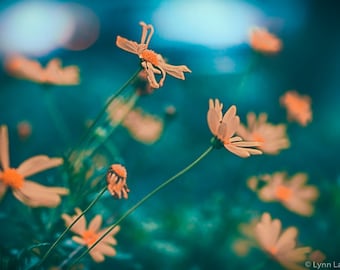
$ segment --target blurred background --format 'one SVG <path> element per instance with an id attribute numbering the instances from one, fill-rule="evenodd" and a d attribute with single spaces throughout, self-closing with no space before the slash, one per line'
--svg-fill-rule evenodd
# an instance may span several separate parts
<path id="1" fill-rule="evenodd" d="M 149 47 L 164 56 L 170 64 L 188 66 L 192 71 L 183 82 L 167 75 L 164 86 L 153 93 L 138 100 L 138 106 L 149 112 L 165 119 L 166 108 L 172 105 L 176 112 L 174 116 L 166 119 L 162 137 L 152 145 L 138 143 L 121 127 L 109 141 L 118 149 L 128 171 L 128 183 L 131 190 L 129 200 L 119 201 L 106 198 L 95 209 L 105 215 L 122 213 L 145 195 L 150 190 L 186 166 L 208 147 L 211 135 L 206 122 L 209 98 L 219 98 L 226 108 L 235 103 L 243 123 L 248 112 L 267 112 L 269 123 L 287 123 L 291 147 L 274 156 L 266 155 L 242 159 L 224 150 L 214 151 L 196 167 L 148 201 L 121 224 L 121 230 L 118 235 L 117 256 L 105 260 L 103 264 L 86 263 L 88 269 L 201 269 L 238 269 L 242 267 L 255 267 L 260 259 L 255 251 L 241 257 L 233 248 L 234 241 L 239 238 L 238 225 L 269 210 L 273 217 L 282 219 L 283 227 L 296 226 L 299 230 L 298 243 L 324 251 L 328 261 L 340 260 L 339 243 L 340 178 L 338 154 L 340 150 L 339 91 L 340 54 L 339 5 L 329 1 L 306 0 L 266 1 L 215 0 L 107 1 L 18 1 L 0 0 L 0 60 L 3 64 L 8 55 L 19 54 L 38 61 L 44 66 L 52 58 L 60 58 L 65 66 L 79 65 L 81 82 L 78 86 L 55 86 L 48 90 L 59 121 L 63 122 L 63 130 L 57 127 L 48 107 L 41 85 L 12 77 L 2 68 L 0 72 L 0 123 L 9 127 L 11 162 L 15 167 L 28 157 L 39 154 L 61 156 L 79 141 L 86 128 L 87 121 L 94 119 L 110 96 L 135 72 L 139 65 L 139 58 L 116 47 L 115 40 L 117 35 L 139 42 L 141 33 L 140 21 L 152 24 L 155 30 Z M 246 180 L 251 176 L 275 171 L 304 172 L 309 175 L 308 183 L 316 185 L 320 192 L 314 216 L 305 218 L 292 213 L 277 203 L 262 203 L 246 185 Z M 306 128 L 287 121 L 285 109 L 280 106 L 279 99 L 288 90 L 295 90 L 312 98 L 313 120 Z M 284 48 L 277 55 L 256 55 L 248 43 L 249 29 L 254 26 L 264 27 L 281 39 Z M 4 229 L 1 241 L 2 248 L 8 251 L 23 244 L 11 239 Z M 18 126 L 24 120 L 31 126 L 31 135 L 24 141 L 18 134 Z M 6 224 L 8 211 L 0 208 L 3 213 L 1 224 Z"/>

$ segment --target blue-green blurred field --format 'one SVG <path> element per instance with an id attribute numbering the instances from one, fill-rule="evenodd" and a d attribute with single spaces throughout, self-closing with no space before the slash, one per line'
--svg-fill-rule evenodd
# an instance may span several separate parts
<path id="1" fill-rule="evenodd" d="M 150 145 L 135 141 L 123 127 L 119 127 L 99 152 L 107 157 L 109 164 L 116 162 L 109 150 L 115 147 L 128 171 L 128 184 L 131 191 L 128 200 L 115 200 L 107 195 L 99 201 L 89 215 L 103 214 L 105 225 L 109 225 L 126 210 L 159 184 L 185 167 L 196 158 L 209 146 L 211 137 L 206 118 L 209 98 L 219 98 L 226 108 L 235 103 L 242 122 L 250 111 L 268 113 L 268 121 L 276 124 L 286 123 L 291 146 L 277 155 L 264 155 L 242 159 L 223 149 L 214 151 L 193 169 L 157 194 L 139 208 L 120 225 L 121 229 L 117 236 L 117 256 L 106 259 L 104 263 L 96 264 L 88 256 L 82 261 L 85 269 L 181 269 L 186 270 L 221 269 L 256 269 L 267 257 L 256 247 L 246 256 L 240 258 L 232 249 L 234 241 L 243 237 L 238 230 L 238 224 L 247 222 L 266 211 L 282 221 L 283 227 L 295 226 L 299 229 L 298 244 L 321 250 L 326 256 L 326 262 L 340 261 L 339 242 L 340 181 L 339 166 L 340 137 L 339 106 L 340 37 L 338 11 L 339 5 L 321 1 L 228 1 L 122 1 L 77 1 L 78 4 L 89 8 L 100 22 L 98 36 L 92 45 L 83 50 L 70 50 L 57 44 L 45 54 L 34 47 L 34 34 L 39 44 L 44 41 L 43 36 L 54 29 L 53 21 L 46 20 L 46 29 L 34 30 L 17 24 L 27 32 L 32 31 L 32 40 L 20 39 L 20 31 L 14 28 L 7 32 L 6 17 L 10 8 L 31 1 L 16 1 L 2 0 L 0 4 L 0 61 L 4 61 L 9 50 L 4 39 L 16 40 L 7 33 L 16 33 L 17 43 L 29 43 L 32 48 L 30 52 L 22 51 L 25 46 L 11 46 L 29 58 L 44 64 L 56 56 L 66 65 L 79 65 L 81 82 L 78 86 L 53 86 L 46 90 L 41 85 L 12 77 L 3 68 L 0 72 L 0 125 L 8 125 L 11 163 L 14 167 L 29 157 L 39 154 L 63 156 L 78 143 L 86 128 L 86 122 L 95 118 L 111 95 L 139 68 L 139 58 L 114 46 L 117 34 L 139 43 L 141 31 L 138 21 L 154 24 L 155 33 L 149 46 L 175 65 L 186 64 L 192 71 L 183 82 L 167 75 L 164 86 L 151 95 L 139 97 L 137 105 L 146 111 L 165 119 L 165 110 L 170 104 L 176 108 L 176 114 L 165 121 L 163 133 L 158 141 Z M 61 215 L 60 210 L 28 209 L 8 193 L 0 203 L 0 260 L 12 260 L 18 252 L 39 241 L 44 242 L 52 236 L 44 235 L 45 222 L 52 215 Z M 308 173 L 308 183 L 318 187 L 320 195 L 315 204 L 315 214 L 310 217 L 303 217 L 291 212 L 278 203 L 263 203 L 246 185 L 247 179 L 251 176 L 285 170 L 290 174 L 301 172 Z M 313 121 L 305 127 L 287 121 L 286 111 L 279 103 L 280 96 L 293 89 L 312 98 Z M 267 27 L 283 41 L 283 50 L 275 55 L 255 55 L 247 43 L 247 29 L 255 24 Z M 61 168 L 32 177 L 33 180 L 63 186 L 64 176 Z M 21 140 L 17 133 L 17 124 L 24 119 L 32 125 L 32 135 L 26 140 Z M 63 220 L 56 218 L 55 232 L 64 230 Z M 94 198 L 93 194 L 83 200 L 83 207 Z M 270 262 L 269 269 L 281 269 L 275 262 Z M 28 22 L 39 16 L 32 12 L 30 17 L 26 13 Z M 57 120 L 53 117 L 49 105 L 57 116 Z M 68 3 L 68 1 L 56 1 L 52 3 Z M 66 241 L 67 248 L 73 245 Z"/>

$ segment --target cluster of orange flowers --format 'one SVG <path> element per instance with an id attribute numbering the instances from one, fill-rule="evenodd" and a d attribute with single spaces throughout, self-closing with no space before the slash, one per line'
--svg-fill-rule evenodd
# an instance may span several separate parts
<path id="1" fill-rule="evenodd" d="M 212 141 L 214 148 L 224 148 L 238 156 L 244 158 L 263 153 L 273 155 L 290 146 L 285 124 L 271 124 L 266 113 L 256 114 L 250 111 L 247 116 L 247 125 L 241 123 L 236 106 L 232 104 L 223 115 L 223 104 L 217 99 L 210 99 L 207 115 L 208 126 L 214 137 Z M 62 165 L 62 158 L 51 158 L 44 155 L 35 156 L 26 160 L 15 169 L 9 165 L 9 147 L 7 126 L 0 126 L 0 200 L 9 187 L 17 199 L 30 207 L 56 207 L 61 203 L 61 197 L 69 193 L 69 189 L 62 187 L 48 187 L 26 179 L 28 177 L 42 171 Z M 305 185 L 308 176 L 301 172 L 289 178 L 282 171 L 273 174 L 250 178 L 247 183 L 258 195 L 260 199 L 267 202 L 278 201 L 293 212 L 306 216 L 311 216 L 314 210 L 313 203 L 318 197 L 317 187 Z M 300 265 L 312 252 L 311 247 L 296 247 L 297 228 L 291 227 L 281 233 L 281 221 L 277 219 L 272 220 L 270 214 L 264 213 L 259 221 L 253 222 L 246 235 L 255 243 L 287 269 L 305 269 Z M 191 73 L 190 69 L 184 65 L 177 66 L 168 64 L 161 55 L 148 48 L 154 32 L 152 25 L 141 22 L 142 32 L 140 44 L 117 35 L 116 45 L 123 50 L 137 55 L 144 71 L 139 74 L 140 81 L 135 86 L 138 95 L 152 93 L 154 89 L 162 87 L 167 74 L 179 79 L 185 80 L 184 73 Z M 6 71 L 15 77 L 43 84 L 60 85 L 76 85 L 80 83 L 78 66 L 62 67 L 60 59 L 52 59 L 44 69 L 38 62 L 20 56 L 7 57 L 4 67 Z M 143 111 L 139 108 L 132 109 L 133 105 L 118 96 L 106 110 L 112 123 L 122 124 L 134 138 L 145 143 L 153 143 L 160 137 L 163 130 L 163 121 L 159 118 Z M 77 235 L 71 238 L 80 245 L 91 247 L 107 229 L 100 229 L 102 222 L 102 215 L 96 215 L 88 225 L 80 209 L 76 207 L 74 216 L 62 215 L 66 226 L 70 226 L 76 218 L 81 217 L 70 230 Z M 311 99 L 307 96 L 301 96 L 295 91 L 288 91 L 281 97 L 280 102 L 287 110 L 288 119 L 296 121 L 304 127 L 312 120 Z M 253 28 L 249 35 L 249 44 L 254 50 L 267 54 L 278 53 L 282 48 L 281 40 L 263 28 Z M 106 173 L 107 190 L 117 199 L 128 198 L 127 173 L 126 168 L 120 164 L 113 164 Z M 106 256 L 115 256 L 116 250 L 112 247 L 118 243 L 114 237 L 121 228 L 117 226 L 89 252 L 95 262 L 102 262 Z M 18 128 L 19 135 L 24 138 L 30 135 L 31 127 L 22 123 Z M 265 182 L 263 186 L 259 187 L 259 181 Z"/>

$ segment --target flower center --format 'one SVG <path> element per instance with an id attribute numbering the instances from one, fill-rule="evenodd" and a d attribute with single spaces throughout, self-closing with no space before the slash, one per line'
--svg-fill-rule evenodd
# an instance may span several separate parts
<path id="1" fill-rule="evenodd" d="M 280 200 L 282 201 L 286 201 L 290 198 L 292 194 L 292 190 L 289 188 L 285 186 L 279 185 L 281 186 L 278 186 L 275 192 L 276 197 Z"/>
<path id="2" fill-rule="evenodd" d="M 0 178 L 1 182 L 2 180 L 4 184 L 9 186 L 15 189 L 19 189 L 23 187 L 24 181 L 24 177 L 20 174 L 18 173 L 16 169 L 10 168 L 4 170 Z"/>
<path id="3" fill-rule="evenodd" d="M 263 135 L 262 137 L 261 135 L 257 133 L 253 133 L 252 138 L 253 136 L 253 140 L 257 142 L 264 143 L 265 139 L 264 141 Z"/>
<path id="4" fill-rule="evenodd" d="M 273 257 L 278 251 L 276 247 L 275 247 L 270 247 L 268 250 L 268 251 Z"/>
<path id="5" fill-rule="evenodd" d="M 159 64 L 158 57 L 156 53 L 154 51 L 146 49 L 147 50 L 145 50 L 140 54 L 140 58 L 141 58 L 146 61 L 150 63 L 155 66 L 158 66 Z"/>
<path id="6" fill-rule="evenodd" d="M 90 246 L 95 243 L 98 238 L 98 236 L 94 231 L 90 230 L 86 230 L 81 234 L 83 235 L 81 235 L 86 244 L 86 245 Z"/>

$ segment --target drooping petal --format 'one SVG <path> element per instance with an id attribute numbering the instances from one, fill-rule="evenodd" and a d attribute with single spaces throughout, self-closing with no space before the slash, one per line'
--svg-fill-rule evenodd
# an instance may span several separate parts
<path id="1" fill-rule="evenodd" d="M 159 71 L 157 72 L 160 73 L 162 72 L 153 67 L 151 63 L 144 61 L 142 63 L 142 67 L 143 67 L 147 74 L 147 78 L 151 87 L 154 88 L 158 89 L 161 86 L 160 83 L 158 83 L 155 77 L 155 70 Z M 164 73 L 162 74 L 163 78 L 165 76 Z"/>
<path id="2" fill-rule="evenodd" d="M 25 177 L 28 177 L 39 172 L 55 167 L 59 166 L 63 163 L 63 159 L 61 158 L 50 158 L 47 156 L 43 155 L 39 155 L 30 158 L 26 160 L 22 163 L 20 165 L 17 169 L 18 172 Z"/>
<path id="3" fill-rule="evenodd" d="M 4 170 L 8 168 L 9 168 L 9 148 L 8 131 L 7 126 L 3 125 L 0 128 L 0 163 L 2 167 Z"/>
<path id="4" fill-rule="evenodd" d="M 185 77 L 184 72 L 188 72 L 191 73 L 191 71 L 187 66 L 183 65 L 181 65 L 177 66 L 164 63 L 163 65 L 162 63 L 162 67 L 165 71 L 165 72 L 174 77 L 180 79 L 185 80 Z"/>
<path id="5" fill-rule="evenodd" d="M 117 36 L 116 41 L 116 45 L 120 48 L 124 50 L 134 54 L 138 54 L 138 51 L 140 46 L 137 42 L 131 41 L 127 39 L 120 36 Z"/>
<path id="6" fill-rule="evenodd" d="M 69 191 L 65 188 L 59 187 L 47 187 L 31 181 L 26 180 L 22 188 L 18 189 L 13 189 L 13 195 L 19 200 L 23 203 L 31 207 L 55 207 L 59 205 L 61 201 L 61 195 L 67 195 Z"/>

